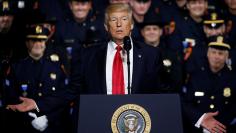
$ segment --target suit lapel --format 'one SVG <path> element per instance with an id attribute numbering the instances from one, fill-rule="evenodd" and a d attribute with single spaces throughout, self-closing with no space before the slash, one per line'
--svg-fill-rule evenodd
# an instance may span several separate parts
<path id="1" fill-rule="evenodd" d="M 139 43 L 135 42 L 133 44 L 133 70 L 132 83 L 131 90 L 132 88 L 132 93 L 135 93 L 138 89 L 141 76 L 142 78 L 141 74 L 143 65 L 142 66 L 143 62 L 143 53 Z"/>
<path id="2" fill-rule="evenodd" d="M 103 45 L 99 51 L 96 59 L 97 63 L 97 69 L 98 75 L 102 76 L 100 77 L 98 77 L 99 83 L 101 83 L 101 86 L 100 86 L 102 90 L 101 89 L 102 94 L 106 94 L 107 93 L 106 82 L 106 64 L 107 48 L 107 44 L 103 43 L 105 44 L 101 44 Z"/>

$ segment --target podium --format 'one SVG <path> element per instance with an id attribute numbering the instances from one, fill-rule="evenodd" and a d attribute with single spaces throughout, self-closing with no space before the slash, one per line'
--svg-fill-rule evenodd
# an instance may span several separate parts
<path id="1" fill-rule="evenodd" d="M 80 106 L 78 126 L 78 133 L 183 133 L 182 123 L 181 110 L 180 99 L 178 94 L 143 94 L 141 95 L 81 95 L 80 100 Z"/>

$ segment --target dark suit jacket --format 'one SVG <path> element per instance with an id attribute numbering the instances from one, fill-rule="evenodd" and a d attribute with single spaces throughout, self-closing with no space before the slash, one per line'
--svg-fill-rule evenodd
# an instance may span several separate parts
<path id="1" fill-rule="evenodd" d="M 80 53 L 80 59 L 72 61 L 71 85 L 71 89 L 78 90 L 79 88 L 81 94 L 107 94 L 106 81 L 106 68 L 107 42 L 98 46 L 93 47 L 84 49 Z M 145 93 L 157 93 L 159 86 L 159 71 L 161 64 L 160 56 L 160 52 L 156 50 L 157 49 L 146 45 L 139 42 L 134 42 L 133 47 L 133 76 L 132 81 L 131 92 L 136 94 Z"/>

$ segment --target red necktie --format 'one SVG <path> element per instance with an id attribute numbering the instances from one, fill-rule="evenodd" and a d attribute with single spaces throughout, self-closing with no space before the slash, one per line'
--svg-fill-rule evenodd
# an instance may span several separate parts
<path id="1" fill-rule="evenodd" d="M 115 55 L 113 63 L 112 78 L 112 93 L 113 95 L 120 94 L 125 94 L 124 88 L 125 90 L 124 83 L 124 78 L 123 69 L 123 65 L 120 52 L 122 48 L 121 47 L 120 45 L 117 45 L 116 50 L 117 50 Z"/>

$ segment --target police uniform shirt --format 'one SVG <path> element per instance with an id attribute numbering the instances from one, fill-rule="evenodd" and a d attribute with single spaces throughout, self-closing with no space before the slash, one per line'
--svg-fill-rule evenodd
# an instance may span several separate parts
<path id="1" fill-rule="evenodd" d="M 189 80 L 187 84 L 187 92 L 185 92 L 184 97 L 185 108 L 187 111 L 185 112 L 192 123 L 194 125 L 197 121 L 204 113 L 208 112 L 212 112 L 219 111 L 219 115 L 215 118 L 224 124 L 229 125 L 230 121 L 234 118 L 232 118 L 233 106 L 235 105 L 234 100 L 235 102 L 235 87 L 233 84 L 234 81 L 232 73 L 225 64 L 223 69 L 216 73 L 213 73 L 210 69 L 207 62 L 205 60 L 204 65 L 190 75 Z"/>

